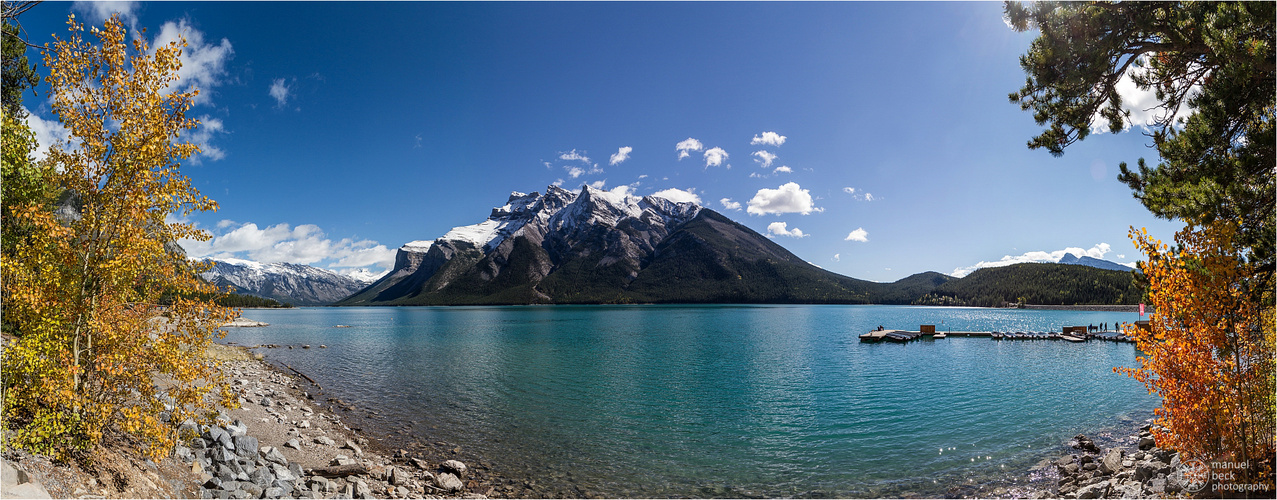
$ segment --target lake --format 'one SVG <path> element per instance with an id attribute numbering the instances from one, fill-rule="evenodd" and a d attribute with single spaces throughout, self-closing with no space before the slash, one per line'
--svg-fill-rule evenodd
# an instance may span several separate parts
<path id="1" fill-rule="evenodd" d="M 244 311 L 245 317 L 270 323 L 270 327 L 232 329 L 223 342 L 328 345 L 326 349 L 261 349 L 269 361 L 286 363 L 314 378 L 326 394 L 375 412 L 360 423 L 392 449 L 414 441 L 458 443 L 508 476 L 549 478 L 572 487 L 564 491 L 618 497 L 723 496 L 865 497 L 951 494 L 971 485 L 1015 483 L 1039 460 L 1060 453 L 1066 440 L 1079 433 L 1128 433 L 1150 416 L 1158 402 L 1137 382 L 1111 369 L 1136 364 L 1135 345 L 1106 342 L 996 341 L 986 338 L 954 338 L 898 344 L 860 344 L 858 335 L 879 327 L 917 330 L 919 324 L 936 324 L 938 330 L 1059 331 L 1062 326 L 1136 321 L 1136 313 L 896 306 L 723 305 L 649 305 L 633 306 L 419 307 L 405 308 L 312 308 Z"/>

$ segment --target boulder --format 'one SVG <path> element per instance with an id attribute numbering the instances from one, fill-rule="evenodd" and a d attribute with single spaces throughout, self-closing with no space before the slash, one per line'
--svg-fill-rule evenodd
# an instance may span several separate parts
<path id="1" fill-rule="evenodd" d="M 353 441 L 347 440 L 344 445 L 343 448 L 349 449 L 353 451 L 355 456 L 359 457 L 363 455 L 362 449 L 356 444 Z"/>
<path id="2" fill-rule="evenodd" d="M 233 436 L 233 441 L 235 448 L 235 453 L 238 455 L 248 457 L 252 457 L 257 455 L 259 450 L 259 443 L 257 438 L 255 437 L 244 435 Z"/>
<path id="3" fill-rule="evenodd" d="M 460 461 L 454 460 L 447 460 L 440 465 L 445 470 L 451 471 L 455 473 L 459 476 L 463 476 L 467 469 L 466 465 Z"/>
<path id="4" fill-rule="evenodd" d="M 1097 445 L 1089 438 L 1082 434 L 1080 434 L 1074 437 L 1075 443 L 1073 447 L 1089 453 L 1094 453 L 1098 454 L 1101 451 Z"/>
<path id="5" fill-rule="evenodd" d="M 228 424 L 226 427 L 226 431 L 231 434 L 232 437 L 241 436 L 247 435 L 247 425 L 240 420 L 236 420 L 233 424 Z"/>
<path id="6" fill-rule="evenodd" d="M 314 442 L 321 445 L 331 446 L 335 446 L 336 442 L 332 439 L 326 436 L 319 436 L 314 438 Z"/>
<path id="7" fill-rule="evenodd" d="M 1100 460 L 1099 469 L 1102 474 L 1110 475 L 1121 469 L 1122 465 L 1122 451 L 1117 448 L 1113 448 Z"/>
<path id="8" fill-rule="evenodd" d="M 262 494 L 262 498 L 272 499 L 281 498 L 284 496 L 284 492 L 281 488 L 275 487 L 271 487 L 265 489 Z"/>
<path id="9" fill-rule="evenodd" d="M 455 475 L 447 472 L 438 474 L 435 478 L 436 486 L 448 493 L 454 493 L 464 489 L 464 483 Z"/>
<path id="10" fill-rule="evenodd" d="M 292 472 L 286 465 L 282 465 L 274 462 L 270 467 L 277 481 L 293 481 L 299 478 L 295 475 Z"/>
<path id="11" fill-rule="evenodd" d="M 358 479 L 354 483 L 354 498 L 361 499 L 373 498 L 372 492 L 367 483 L 362 480 Z"/>
<path id="12" fill-rule="evenodd" d="M 260 454 L 266 461 L 287 466 L 287 459 L 276 447 L 267 446 L 265 447 L 261 447 Z"/>
<path id="13" fill-rule="evenodd" d="M 1080 499 L 1104 498 L 1108 492 L 1109 486 L 1109 482 L 1106 481 L 1082 487 L 1077 490 L 1077 498 Z"/>
<path id="14" fill-rule="evenodd" d="M 302 449 L 298 439 L 294 438 L 287 441 L 284 446 L 299 450 Z"/>
<path id="15" fill-rule="evenodd" d="M 252 482 L 263 489 L 268 488 L 274 482 L 275 478 L 269 467 L 261 467 L 249 474 L 249 475 Z"/>
<path id="16" fill-rule="evenodd" d="M 1137 447 L 1141 450 L 1147 450 L 1151 449 L 1155 447 L 1156 443 L 1153 437 L 1149 436 L 1139 438 Z"/>

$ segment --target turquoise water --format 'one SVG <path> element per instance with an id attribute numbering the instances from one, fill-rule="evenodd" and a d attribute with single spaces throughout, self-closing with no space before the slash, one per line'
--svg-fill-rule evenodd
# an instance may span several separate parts
<path id="1" fill-rule="evenodd" d="M 1158 402 L 1138 383 L 1110 369 L 1136 363 L 1133 344 L 952 338 L 903 344 L 862 344 L 856 336 L 879 326 L 916 330 L 919 324 L 936 324 L 940 330 L 1059 331 L 1061 326 L 1135 321 L 1134 313 L 883 306 L 776 306 L 590 306 L 407 308 L 326 308 L 245 311 L 245 317 L 272 323 L 266 328 L 233 329 L 225 340 L 242 344 L 327 344 L 327 349 L 263 349 L 269 360 L 288 364 L 314 378 L 327 394 L 378 413 L 370 425 L 393 439 L 458 442 L 503 472 L 570 481 L 577 491 L 616 497 L 716 496 L 802 496 L 847 497 L 947 494 L 956 486 L 1015 478 L 1077 433 L 1134 426 L 1149 416 Z"/>

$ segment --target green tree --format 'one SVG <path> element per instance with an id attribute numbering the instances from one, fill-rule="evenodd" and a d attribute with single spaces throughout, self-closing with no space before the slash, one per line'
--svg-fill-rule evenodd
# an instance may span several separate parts
<path id="1" fill-rule="evenodd" d="M 1239 222 L 1238 245 L 1246 250 L 1262 282 L 1274 273 L 1274 210 L 1277 188 L 1274 182 L 1275 144 L 1274 16 L 1277 8 L 1272 2 L 1036 2 L 1030 5 L 1007 1 L 1005 11 L 1007 21 L 1018 31 L 1036 29 L 1040 33 L 1020 62 L 1028 77 L 1024 87 L 1010 95 L 1011 101 L 1032 112 L 1037 123 L 1048 127 L 1027 144 L 1032 149 L 1044 148 L 1059 157 L 1066 147 L 1087 137 L 1101 117 L 1113 133 L 1126 129 L 1130 118 L 1117 87 L 1125 74 L 1142 90 L 1155 90 L 1160 118 L 1149 129 L 1160 159 L 1154 168 L 1139 158 L 1137 171 L 1121 163 L 1119 178 L 1152 213 L 1166 219 L 1191 219 L 1206 225 L 1218 220 Z M 1188 110 L 1188 119 L 1176 120 L 1176 110 Z"/>
<path id="2" fill-rule="evenodd" d="M 0 6 L 3 20 L 0 29 L 3 39 L 0 49 L 2 53 L 2 84 L 0 84 L 0 102 L 8 114 L 20 121 L 24 119 L 22 107 L 22 97 L 26 90 L 35 87 L 39 80 L 34 65 L 30 64 L 26 56 L 27 43 L 21 36 L 22 31 L 16 19 L 19 15 L 34 6 L 37 2 L 13 2 L 5 1 Z"/>

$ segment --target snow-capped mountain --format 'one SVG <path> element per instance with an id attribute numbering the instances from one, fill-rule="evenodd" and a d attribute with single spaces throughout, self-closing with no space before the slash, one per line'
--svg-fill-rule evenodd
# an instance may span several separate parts
<path id="1" fill-rule="evenodd" d="M 493 208 L 487 219 L 475 225 L 456 227 L 437 239 L 408 242 L 398 250 L 395 267 L 389 274 L 338 305 L 512 304 L 549 303 L 700 302 L 862 302 L 870 300 L 871 289 L 880 284 L 853 279 L 815 268 L 765 237 L 711 210 L 689 202 L 677 202 L 658 196 L 636 197 L 625 188 L 606 191 L 584 186 L 578 193 L 549 185 L 545 194 L 513 192 L 503 206 Z"/>
<path id="2" fill-rule="evenodd" d="M 367 271 L 345 275 L 312 266 L 279 262 L 267 264 L 241 259 L 226 258 L 222 259 L 211 259 L 215 265 L 201 276 L 222 289 L 228 287 L 236 293 L 259 296 L 297 305 L 324 305 L 333 303 L 361 290 L 380 277 Z"/>
<path id="3" fill-rule="evenodd" d="M 1081 265 L 1102 269 L 1120 271 L 1131 271 L 1135 268 L 1118 263 L 1086 256 L 1078 256 L 1071 253 L 1067 253 L 1056 262 L 1060 264 Z"/>

